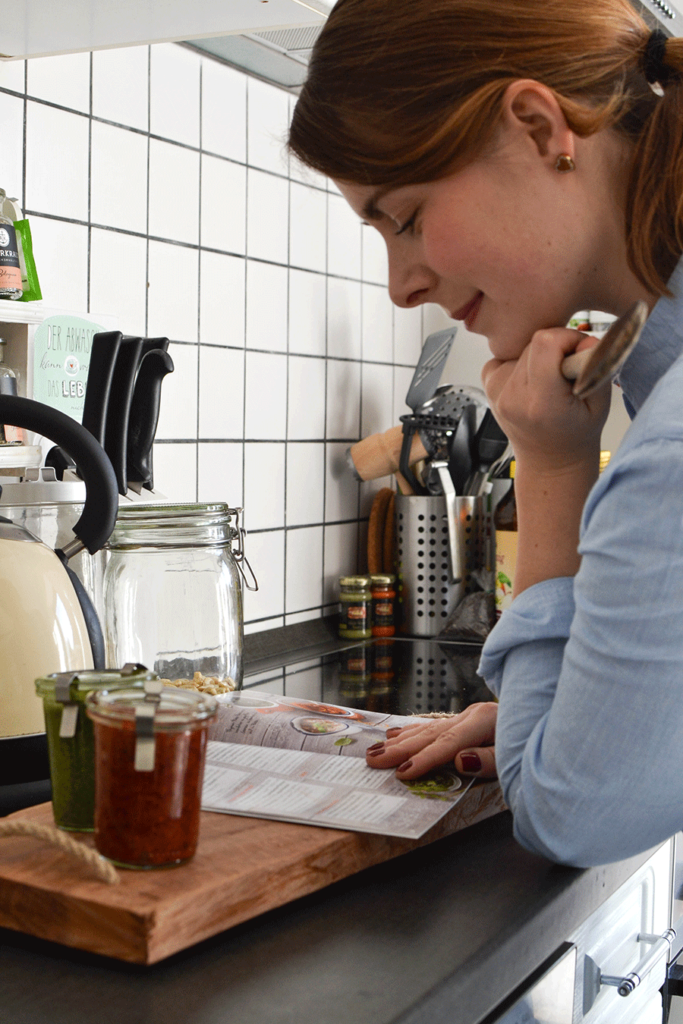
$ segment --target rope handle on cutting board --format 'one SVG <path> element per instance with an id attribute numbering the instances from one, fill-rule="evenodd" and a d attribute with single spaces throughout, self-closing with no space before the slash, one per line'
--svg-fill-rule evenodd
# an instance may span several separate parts
<path id="1" fill-rule="evenodd" d="M 36 823 L 23 821 L 6 821 L 0 823 L 0 837 L 15 835 L 31 836 L 45 841 L 55 846 L 63 852 L 75 858 L 92 869 L 100 881 L 110 884 L 117 884 L 120 880 L 119 876 L 113 865 L 103 859 L 97 851 L 72 838 L 66 834 L 54 828 Z"/>

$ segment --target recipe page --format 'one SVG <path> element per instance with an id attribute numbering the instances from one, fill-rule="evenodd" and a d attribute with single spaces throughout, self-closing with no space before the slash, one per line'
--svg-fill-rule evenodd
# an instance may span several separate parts
<path id="1" fill-rule="evenodd" d="M 252 816 L 417 839 L 445 815 L 462 797 L 473 781 L 461 778 L 452 767 L 445 766 L 411 782 L 398 780 L 393 769 L 368 768 L 364 758 L 366 747 L 382 739 L 387 729 L 417 721 L 414 717 L 385 715 L 267 694 L 240 694 L 220 705 L 219 714 L 210 727 L 202 800 L 203 810 Z"/>

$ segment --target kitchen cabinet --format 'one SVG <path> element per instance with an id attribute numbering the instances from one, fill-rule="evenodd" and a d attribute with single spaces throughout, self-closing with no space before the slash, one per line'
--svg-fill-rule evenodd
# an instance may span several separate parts
<path id="1" fill-rule="evenodd" d="M 322 22 L 333 5 L 331 0 L 193 0 L 192 4 L 184 0 L 94 0 L 16 0 L 3 20 L 3 32 L 0 57 L 15 59 L 156 42 L 187 40 L 287 27 L 314 25 Z"/>

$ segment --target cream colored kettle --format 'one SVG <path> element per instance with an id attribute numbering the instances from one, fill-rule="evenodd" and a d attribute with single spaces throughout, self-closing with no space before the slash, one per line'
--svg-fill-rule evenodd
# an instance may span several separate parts
<path id="1" fill-rule="evenodd" d="M 0 422 L 20 426 L 50 438 L 72 456 L 86 484 L 86 498 L 81 517 L 73 528 L 74 540 L 55 553 L 25 529 L 0 516 L 0 739 L 44 731 L 42 704 L 35 692 L 34 679 L 55 672 L 104 667 L 104 645 L 99 622 L 83 586 L 68 565 L 68 559 L 85 547 L 92 555 L 103 546 L 114 528 L 118 505 L 117 481 L 109 459 L 95 438 L 73 419 L 45 405 L 23 398 L 0 395 Z"/>

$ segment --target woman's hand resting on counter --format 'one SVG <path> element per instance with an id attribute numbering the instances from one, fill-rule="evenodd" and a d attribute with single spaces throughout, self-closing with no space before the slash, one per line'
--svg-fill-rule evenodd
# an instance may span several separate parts
<path id="1" fill-rule="evenodd" d="M 387 730 L 387 740 L 367 749 L 366 760 L 369 766 L 379 768 L 397 767 L 396 773 L 401 779 L 412 780 L 441 765 L 453 762 L 459 773 L 487 778 L 496 777 L 494 740 L 498 705 L 494 702 L 472 704 L 460 714 L 447 718 L 434 719 L 426 724 L 422 721 L 397 729 Z"/>

